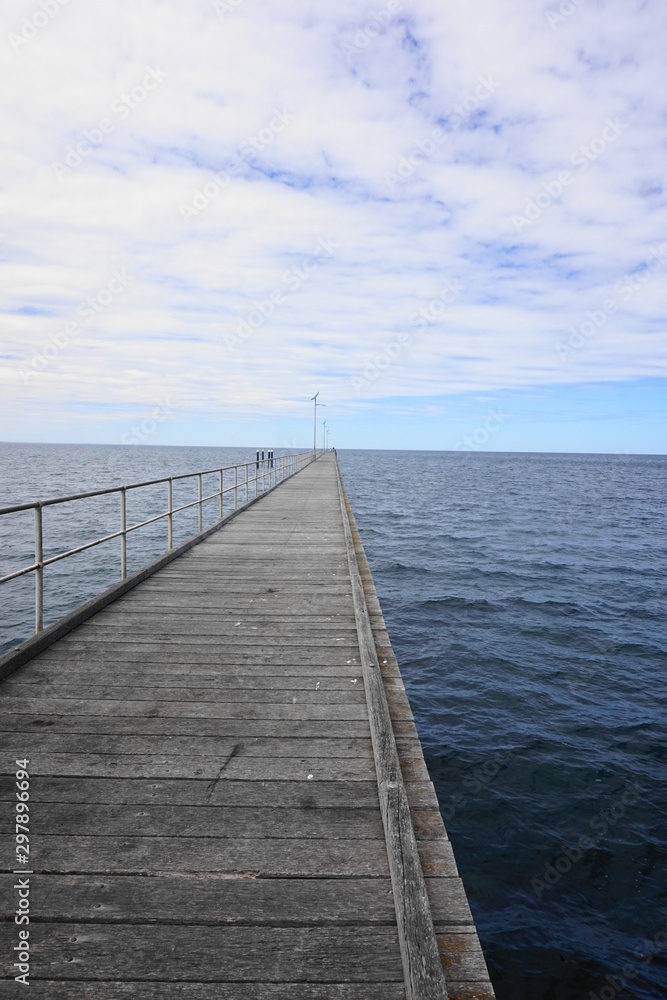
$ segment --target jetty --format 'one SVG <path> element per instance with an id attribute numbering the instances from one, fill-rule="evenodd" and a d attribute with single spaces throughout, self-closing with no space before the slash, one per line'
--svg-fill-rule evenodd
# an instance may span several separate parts
<path id="1" fill-rule="evenodd" d="M 0 998 L 22 996 L 16 980 L 18 885 L 29 883 L 29 995 L 48 1000 L 486 1000 L 495 996 L 429 773 L 335 453 L 272 458 L 254 491 L 221 469 L 216 523 L 204 528 L 202 478 L 198 480 L 199 532 L 180 547 L 173 543 L 173 483 L 169 479 L 169 552 L 134 576 L 127 573 L 125 495 L 119 532 L 122 570 L 120 583 L 56 624 L 42 628 L 44 556 L 41 533 L 43 503 L 35 508 L 36 560 L 22 571 L 36 576 L 37 635 L 0 659 L 0 820 L 2 899 Z M 19 865 L 15 820 L 17 769 L 29 773 L 29 861 Z"/>

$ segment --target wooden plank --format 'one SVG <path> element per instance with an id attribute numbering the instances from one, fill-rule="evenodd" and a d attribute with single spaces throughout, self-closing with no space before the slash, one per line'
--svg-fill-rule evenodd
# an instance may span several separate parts
<path id="1" fill-rule="evenodd" d="M 81 664 L 96 662 L 115 668 L 121 663 L 128 666 L 159 666 L 160 662 L 167 666 L 182 668 L 187 664 L 192 664 L 193 668 L 218 669 L 223 665 L 238 669 L 246 667 L 259 672 L 273 670 L 282 666 L 321 670 L 324 666 L 333 669 L 356 664 L 359 669 L 358 655 L 337 649 L 318 650 L 316 654 L 304 649 L 285 649 L 272 646 L 235 649 L 226 653 L 222 647 L 193 648 L 186 656 L 181 649 L 163 645 L 147 646 L 142 650 L 133 649 L 123 650 L 122 659 L 112 644 L 106 644 L 104 648 L 89 644 L 84 649 L 61 652 L 58 660 L 65 668 L 70 664 Z"/>
<path id="2" fill-rule="evenodd" d="M 362 679 L 360 663 L 337 667 L 327 667 L 319 671 L 315 665 L 302 668 L 280 666 L 268 673 L 265 667 L 229 668 L 225 665 L 194 670 L 185 665 L 170 664 L 162 667 L 140 664 L 132 671 L 124 661 L 121 668 L 109 670 L 109 664 L 69 665 L 65 674 L 61 663 L 47 668 L 42 664 L 27 667 L 20 672 L 21 683 L 27 685 L 56 684 L 66 680 L 68 684 L 98 684 L 101 676 L 106 683 L 126 688 L 132 681 L 164 687 L 186 688 L 192 685 L 196 688 L 208 687 L 219 688 L 244 688 L 248 690 L 288 688 L 292 691 L 322 690 L 327 691 L 347 691 Z M 208 673 L 200 672 L 207 669 Z"/>
<path id="3" fill-rule="evenodd" d="M 152 636 L 159 638 L 163 630 L 168 627 L 170 636 L 192 639 L 224 638 L 233 640 L 237 644 L 243 644 L 249 639 L 257 639 L 257 632 L 272 637 L 305 639 L 309 641 L 338 641 L 336 637 L 343 636 L 353 644 L 355 640 L 354 627 L 342 623 L 328 622 L 321 617 L 314 617 L 308 622 L 295 622 L 286 620 L 254 624 L 253 619 L 224 622 L 217 620 L 208 621 L 202 620 L 194 621 L 188 616 L 166 618 L 160 621 L 148 616 L 129 623 L 118 623 L 113 621 L 85 623 L 78 631 L 78 635 L 84 639 L 122 641 L 145 638 L 147 628 Z"/>
<path id="4" fill-rule="evenodd" d="M 29 743 L 31 760 L 46 754 L 123 755 L 170 755 L 199 756 L 213 758 L 246 757 L 280 758 L 351 758 L 372 760 L 372 748 L 370 736 L 366 739 L 298 739 L 265 737 L 241 738 L 157 736 L 142 734 L 128 736 L 95 734 L 53 734 L 49 732 L 25 734 L 25 742 Z M 19 741 L 15 734 L 9 735 L 0 733 L 0 750 L 12 755 Z"/>
<path id="5" fill-rule="evenodd" d="M 473 926 L 464 927 L 436 928 L 438 942 L 448 977 L 459 982 L 476 982 L 488 980 L 488 972 L 477 934 Z"/>
<path id="6" fill-rule="evenodd" d="M 77 630 L 75 634 L 61 640 L 61 648 L 66 650 L 111 645 L 120 652 L 135 648 L 141 650 L 144 646 L 176 648 L 186 655 L 190 648 L 235 649 L 251 651 L 255 649 L 273 649 L 279 640 L 281 645 L 292 650 L 311 650 L 316 654 L 332 648 L 356 649 L 356 643 L 351 636 L 331 637 L 322 636 L 306 638 L 299 635 L 286 636 L 284 642 L 277 631 L 270 636 L 263 635 L 240 637 L 233 642 L 222 642 L 217 636 L 183 636 L 159 633 L 152 635 L 140 631 L 135 635 L 126 635 L 122 633 L 117 636 L 103 633 L 92 635 L 90 631 L 83 633 Z"/>
<path id="7" fill-rule="evenodd" d="M 20 747 L 32 746 L 37 733 L 56 733 L 110 735 L 117 734 L 133 736 L 147 735 L 216 737 L 222 739 L 243 737 L 246 741 L 257 738 L 332 739 L 370 739 L 370 730 L 367 721 L 315 720 L 284 720 L 181 718 L 169 717 L 127 717 L 63 715 L 27 715 L 0 713 L 0 732 L 5 746 L 11 750 Z"/>
<path id="8" fill-rule="evenodd" d="M 420 860 L 393 732 L 390 714 L 379 665 L 347 512 L 347 500 L 339 471 L 338 483 L 357 627 L 379 790 L 380 804 L 386 839 L 390 872 L 394 889 L 399 941 L 402 959 L 407 1000 L 447 1000 L 448 995 Z"/>
<path id="9" fill-rule="evenodd" d="M 39 920 L 65 922 L 139 923 L 283 925 L 323 925 L 396 924 L 393 891 L 390 878 L 301 879 L 221 878 L 215 874 L 101 877 L 92 875 L 34 875 L 32 879 Z M 427 879 L 427 887 L 435 921 L 458 925 L 472 922 L 461 880 L 457 878 Z M 0 875 L 0 920 L 14 920 L 13 885 L 16 880 L 14 875 Z"/>
<path id="10" fill-rule="evenodd" d="M 208 779 L 145 779 L 46 777 L 36 776 L 31 781 L 31 799 L 32 803 L 49 802 L 75 802 L 94 803 L 223 805 L 267 808 L 274 807 L 332 808 L 341 807 L 356 808 L 379 807 L 376 781 L 347 781 L 340 779 L 325 781 L 263 783 L 252 781 L 221 781 L 212 786 Z M 412 810 L 432 810 L 435 799 L 432 783 L 413 783 L 406 788 Z M 12 773 L 0 778 L 0 801 L 15 801 L 15 778 Z"/>
<path id="11" fill-rule="evenodd" d="M 161 702 L 173 701 L 182 705 L 195 702 L 201 704 L 249 704 L 256 707 L 264 703 L 274 705 L 293 704 L 327 706 L 342 706 L 365 705 L 364 687 L 350 685 L 343 691 L 311 688 L 253 689 L 201 687 L 184 688 L 125 686 L 112 684 L 98 685 L 69 683 L 65 681 L 41 686 L 39 694 L 43 697 L 51 693 L 60 700 L 121 701 L 131 698 L 133 702 L 154 701 L 157 693 Z M 3 693 L 3 701 L 6 711 L 13 711 L 15 702 L 34 697 L 35 687 L 12 679 L 7 681 Z"/>
<path id="12" fill-rule="evenodd" d="M 220 756 L 210 757 L 178 755 L 120 754 L 43 754 L 30 752 L 31 775 L 85 777 L 152 778 L 156 779 L 197 777 L 211 781 L 293 781 L 372 780 L 374 773 L 373 759 L 298 757 L 291 758 Z"/>
<path id="13" fill-rule="evenodd" d="M 262 671 L 242 674 L 234 672 L 228 672 L 221 668 L 217 674 L 201 674 L 184 670 L 177 673 L 157 670 L 114 671 L 111 677 L 108 666 L 99 665 L 98 669 L 70 667 L 67 671 L 66 679 L 53 670 L 47 674 L 41 670 L 22 676 L 22 684 L 24 688 L 32 687 L 31 695 L 38 693 L 41 688 L 57 690 L 61 697 L 64 682 L 68 688 L 77 687 L 80 691 L 92 687 L 108 687 L 114 689 L 132 689 L 132 679 L 156 690 L 200 691 L 204 689 L 219 692 L 221 697 L 226 697 L 226 693 L 237 690 L 259 692 L 287 690 L 292 693 L 303 691 L 321 691 L 354 692 L 356 685 L 363 685 L 360 665 L 356 664 L 357 675 L 327 677 L 313 673 L 314 668 L 308 668 L 308 674 L 278 674 L 271 676 Z"/>
<path id="14" fill-rule="evenodd" d="M 331 781 L 296 781 L 264 782 L 235 780 L 214 782 L 204 779 L 133 779 L 86 777 L 36 776 L 31 779 L 31 803 L 55 802 L 123 804 L 223 805 L 227 807 L 241 806 L 263 808 L 379 808 L 375 779 L 364 782 L 338 779 Z M 15 802 L 15 775 L 9 774 L 0 778 L 0 800 Z M 427 791 L 422 791 L 422 801 L 429 806 L 431 799 Z"/>
<path id="15" fill-rule="evenodd" d="M 302 879 L 221 878 L 199 874 L 195 875 L 127 876 L 36 875 L 32 878 L 40 921 L 111 923 L 194 924 L 222 925 L 227 924 L 300 926 L 318 924 L 326 926 L 367 924 L 395 926 L 393 895 L 390 878 Z M 1 919 L 14 920 L 14 910 L 11 904 L 14 876 L 0 876 L 4 909 L 0 910 Z"/>
<path id="16" fill-rule="evenodd" d="M 197 979 L 203 982 L 300 982 L 319 983 L 345 981 L 379 983 L 400 981 L 402 972 L 394 927 L 248 927 L 240 926 L 206 927 L 134 925 L 42 924 L 31 924 L 31 942 L 39 959 L 39 973 L 43 978 L 101 980 L 113 979 L 119 976 L 137 981 L 165 980 L 175 982 Z M 2 967 L 4 975 L 12 974 L 14 926 L 0 925 Z"/>
<path id="17" fill-rule="evenodd" d="M 149 983 L 145 981 L 125 982 L 110 981 L 77 983 L 70 980 L 41 981 L 32 976 L 30 983 L 30 997 L 36 1000 L 125 1000 L 129 997 L 144 1000 L 405 1000 L 403 982 L 364 983 L 360 984 L 340 983 L 302 983 L 268 984 L 247 982 L 238 984 L 217 982 L 212 984 L 202 982 L 184 983 Z M 17 998 L 17 985 L 13 982 L 0 981 L 0 998 Z M 461 1000 L 478 1000 L 467 993 Z M 485 995 L 479 994 L 479 1000 L 488 1000 Z"/>
<path id="18" fill-rule="evenodd" d="M 284 808 L 276 807 L 268 809 L 206 805 L 202 806 L 144 805 L 129 809 L 124 805 L 99 805 L 64 803 L 43 804 L 31 814 L 30 832 L 34 838 L 56 834 L 60 836 L 97 836 L 102 830 L 106 836 L 141 837 L 161 836 L 168 830 L 170 837 L 189 838 L 193 837 L 244 840 L 264 840 L 272 838 L 310 840 L 382 840 L 383 830 L 377 805 L 364 809 Z M 14 817 L 10 814 L 0 815 L 0 834 L 9 836 L 14 830 Z"/>
<path id="19" fill-rule="evenodd" d="M 361 677 L 360 662 L 344 663 L 334 666 L 287 664 L 273 663 L 270 668 L 260 664 L 249 663 L 237 665 L 228 663 L 200 664 L 193 662 L 160 663 L 159 658 L 130 660 L 124 659 L 120 665 L 114 659 L 76 659 L 71 657 L 47 661 L 40 657 L 21 671 L 23 683 L 34 683 L 41 680 L 59 679 L 66 671 L 72 679 L 85 679 L 101 672 L 122 684 L 128 683 L 130 679 L 149 679 L 151 684 L 158 680 L 172 681 L 174 686 L 180 686 L 191 678 L 196 687 L 208 683 L 226 683 L 233 686 L 238 680 L 239 686 L 282 686 L 286 677 L 314 686 L 320 681 L 343 683 L 345 687 L 352 679 Z"/>
<path id="20" fill-rule="evenodd" d="M 300 701 L 290 704 L 273 704 L 265 703 L 257 705 L 248 703 L 198 702 L 185 703 L 155 699 L 153 701 L 61 699 L 55 697 L 39 698 L 12 698 L 5 705 L 5 710 L 17 715 L 77 715 L 123 717 L 160 717 L 216 719 L 349 720 L 368 720 L 366 705 L 354 704 L 325 705 L 311 704 Z"/>
<path id="21" fill-rule="evenodd" d="M 86 626 L 91 628 L 98 625 L 130 626 L 144 619 L 159 624 L 170 624 L 174 621 L 212 622 L 235 625 L 239 618 L 237 613 L 216 603 L 212 607 L 199 604 L 194 608 L 184 608 L 179 603 L 168 609 L 154 602 L 150 607 L 146 607 L 133 600 L 123 608 L 120 602 L 87 620 Z M 321 621 L 330 626 L 342 625 L 347 627 L 354 626 L 354 617 L 351 601 L 347 600 L 337 609 L 332 611 L 328 601 L 317 610 L 295 600 L 289 609 L 269 609 L 259 605 L 253 608 L 249 603 L 241 612 L 240 618 L 243 622 L 267 628 L 277 624 L 308 625 Z"/>
<path id="22" fill-rule="evenodd" d="M 306 839 L 234 840 L 222 838 L 188 838 L 186 842 L 176 837 L 42 836 L 34 839 L 31 845 L 31 864 L 42 873 L 101 874 L 142 874 L 215 872 L 228 874 L 253 873 L 262 877 L 372 877 L 389 875 L 385 840 L 336 840 Z M 0 835 L 1 858 L 11 858 L 14 842 L 12 837 Z M 455 874 L 450 849 L 439 854 L 440 865 Z M 7 872 L 6 860 L 0 870 Z"/>

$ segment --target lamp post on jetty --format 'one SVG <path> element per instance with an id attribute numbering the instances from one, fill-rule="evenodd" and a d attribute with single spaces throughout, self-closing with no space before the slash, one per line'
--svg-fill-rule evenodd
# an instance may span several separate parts
<path id="1" fill-rule="evenodd" d="M 318 403 L 317 399 L 320 393 L 319 394 L 319 390 L 311 399 L 314 403 L 314 429 L 313 452 L 313 459 L 316 459 L 317 443 L 316 437 L 317 419 L 317 408 L 318 406 L 322 407 L 327 405 L 326 404 Z"/>

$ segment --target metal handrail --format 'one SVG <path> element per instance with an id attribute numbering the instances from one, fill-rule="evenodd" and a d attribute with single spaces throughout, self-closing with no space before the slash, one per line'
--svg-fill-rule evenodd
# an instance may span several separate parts
<path id="1" fill-rule="evenodd" d="M 192 473 L 160 478 L 126 485 L 4 507 L 0 507 L 0 516 L 34 509 L 35 549 L 35 562 L 0 578 L 0 585 L 35 572 L 35 633 L 43 630 L 44 596 L 44 571 L 45 567 L 115 539 L 120 539 L 121 580 L 127 579 L 127 537 L 129 533 L 167 518 L 168 524 L 168 552 L 173 549 L 173 516 L 194 507 L 198 508 L 198 534 L 203 532 L 203 504 L 219 498 L 219 521 L 224 517 L 224 494 L 233 493 L 233 510 L 238 510 L 238 495 L 240 490 L 244 491 L 245 503 L 267 490 L 267 477 L 269 489 L 314 461 L 320 455 L 307 452 L 264 458 L 249 462 Z M 44 558 L 43 530 L 43 509 L 55 505 L 114 494 L 120 495 L 120 530 L 66 551 Z M 166 483 L 168 488 L 168 508 L 165 512 L 128 526 L 127 521 L 127 492 Z M 196 478 L 198 494 L 196 501 L 173 507 L 173 482 Z M 220 488 L 207 496 L 203 496 L 203 476 L 219 475 Z M 224 486 L 224 473 L 234 471 L 234 485 Z M 239 478 L 240 469 L 245 470 L 244 479 Z M 255 475 L 252 479 L 249 472 L 254 466 Z M 251 497 L 250 488 L 254 483 L 254 492 Z"/>

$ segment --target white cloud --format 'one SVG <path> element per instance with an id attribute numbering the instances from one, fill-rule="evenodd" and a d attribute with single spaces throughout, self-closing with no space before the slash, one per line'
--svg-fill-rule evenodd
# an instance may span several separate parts
<path id="1" fill-rule="evenodd" d="M 283 414 L 316 383 L 344 408 L 362 405 L 351 381 L 387 343 L 406 330 L 416 337 L 397 362 L 366 386 L 365 397 L 420 397 L 556 383 L 624 380 L 667 373 L 662 325 L 666 302 L 664 275 L 645 285 L 564 367 L 556 348 L 663 239 L 667 212 L 660 160 L 665 143 L 663 46 L 667 9 L 656 0 L 586 0 L 553 26 L 546 15 L 560 4 L 514 0 L 441 5 L 440 0 L 403 0 L 388 18 L 384 0 L 361 7 L 347 0 L 334 5 L 240 0 L 220 18 L 212 1 L 122 0 L 109 7 L 68 0 L 23 45 L 14 41 L 41 6 L 6 0 L 2 12 L 6 98 L 1 112 L 3 269 L 2 393 L 16 416 L 39 398 L 57 409 L 69 402 L 129 407 L 169 400 L 175 412 L 265 410 Z M 285 273 L 328 237 L 338 244 L 335 252 L 231 355 L 224 342 L 254 305 L 282 287 Z M 44 368 L 27 380 L 20 374 L 76 314 L 77 307 L 124 267 L 135 277 L 128 289 Z M 460 295 L 440 318 L 417 331 L 409 318 L 438 293 L 445 279 L 459 283 Z M 519 232 L 511 220 L 565 169 L 574 180 Z M 444 137 L 398 186 L 388 187 L 385 175 L 439 127 Z M 585 169 L 572 165 L 572 154 L 600 136 L 610 118 L 628 125 Z M 107 119 L 114 126 L 59 180 L 51 166 Z M 197 215 L 185 220 L 180 209 L 217 176 L 230 179 Z M 492 93 L 458 122 L 456 108 L 474 93 L 481 78 L 498 81 Z M 139 101 L 136 88 L 158 68 L 165 78 Z M 287 116 L 284 129 L 271 131 L 276 112 Z M 359 44 L 371 22 L 382 30 Z M 249 153 L 248 138 L 266 138 Z"/>

